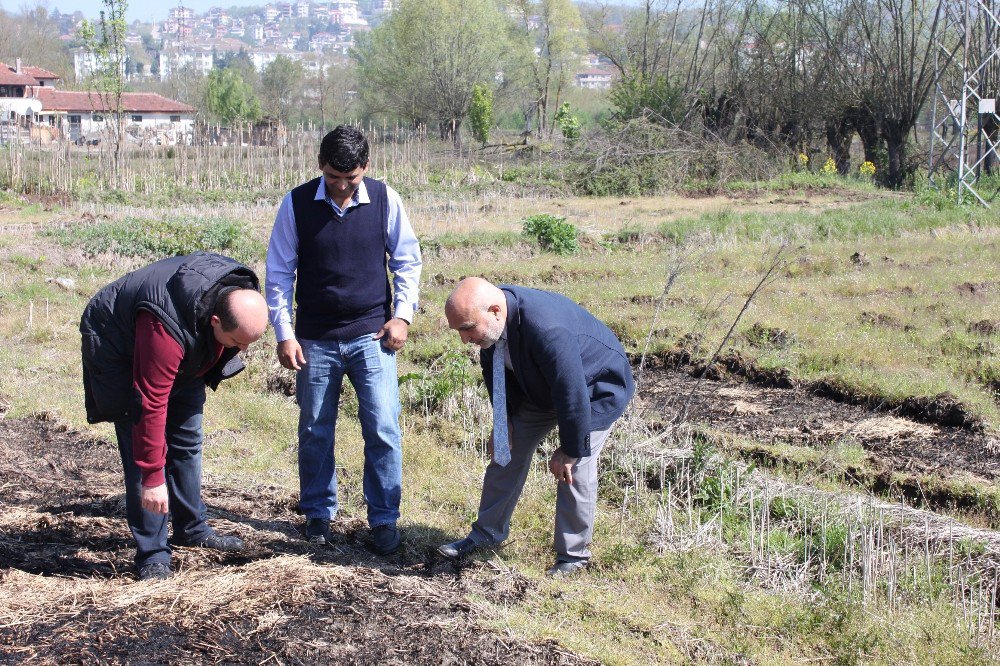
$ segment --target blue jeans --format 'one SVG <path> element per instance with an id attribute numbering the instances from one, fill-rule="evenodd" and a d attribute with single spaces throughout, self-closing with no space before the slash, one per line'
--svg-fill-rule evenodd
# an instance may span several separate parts
<path id="1" fill-rule="evenodd" d="M 335 428 L 338 412 L 340 392 L 344 375 L 348 376 L 358 397 L 358 411 L 364 442 L 363 492 L 368 508 L 369 526 L 394 525 L 398 519 L 401 494 L 402 470 L 401 432 L 399 424 L 400 407 L 395 352 L 388 350 L 369 334 L 349 340 L 300 340 L 307 363 L 297 374 L 297 397 L 300 408 L 298 435 L 299 446 L 300 508 L 307 518 L 331 520 L 337 513 L 337 481 L 335 471 Z"/>
<path id="2" fill-rule="evenodd" d="M 205 383 L 199 379 L 176 384 L 169 397 L 165 432 L 167 445 L 165 473 L 174 541 L 180 544 L 198 543 L 213 533 L 207 523 L 205 506 L 201 497 L 202 455 L 202 421 L 205 398 Z M 171 549 L 168 540 L 168 516 L 151 513 L 141 507 L 142 480 L 140 471 L 135 463 L 132 450 L 132 419 L 124 419 L 114 423 L 124 470 L 125 482 L 126 516 L 128 525 L 137 545 L 136 567 L 155 562 L 170 563 Z"/>

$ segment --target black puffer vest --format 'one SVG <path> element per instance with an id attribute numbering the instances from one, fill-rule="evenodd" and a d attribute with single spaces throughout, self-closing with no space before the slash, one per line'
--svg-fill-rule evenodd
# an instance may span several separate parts
<path id="1" fill-rule="evenodd" d="M 126 418 L 138 419 L 142 404 L 133 392 L 133 360 L 137 314 L 141 310 L 149 311 L 158 318 L 185 352 L 178 374 L 179 380 L 196 376 L 214 351 L 214 337 L 210 323 L 220 291 L 229 286 L 259 290 L 259 280 L 251 269 L 230 258 L 213 253 L 199 252 L 194 254 L 161 260 L 126 275 L 102 289 L 91 299 L 81 318 L 83 377 L 88 422 L 114 421 Z M 234 376 L 245 368 L 236 348 L 224 350 L 222 357 L 204 376 L 205 383 L 214 390 L 221 380 Z"/>

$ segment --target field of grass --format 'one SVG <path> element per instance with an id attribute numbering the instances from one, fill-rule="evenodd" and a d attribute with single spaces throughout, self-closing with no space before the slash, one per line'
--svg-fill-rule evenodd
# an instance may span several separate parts
<path id="1" fill-rule="evenodd" d="M 634 354 L 684 349 L 698 359 L 712 355 L 766 270 L 776 265 L 774 279 L 752 300 L 728 345 L 763 368 L 786 368 L 798 381 L 828 380 L 879 400 L 951 393 L 995 433 L 1000 426 L 1000 216 L 984 209 L 952 207 L 929 196 L 878 193 L 863 184 L 792 180 L 711 198 L 583 199 L 408 190 L 410 215 L 425 251 L 420 310 L 401 358 L 405 409 L 403 529 L 412 548 L 431 548 L 434 534 L 464 535 L 476 510 L 489 419 L 477 367 L 443 319 L 443 302 L 455 281 L 469 275 L 557 290 L 584 304 L 614 329 Z M 692 457 L 664 473 L 669 485 L 657 489 L 642 481 L 650 465 L 668 465 L 628 452 L 647 432 L 643 423 L 630 421 L 617 430 L 604 469 L 592 569 L 570 582 L 552 582 L 540 576 L 549 564 L 555 489 L 542 463 L 532 471 L 514 521 L 511 540 L 478 575 L 502 577 L 520 570 L 538 585 L 518 605 L 472 598 L 485 628 L 531 640 L 556 637 L 565 648 L 613 664 L 680 663 L 990 663 L 998 646 L 992 630 L 995 603 L 971 593 L 956 605 L 954 589 L 982 589 L 985 574 L 958 557 L 943 565 L 909 542 L 874 541 L 882 520 L 863 512 L 848 518 L 816 500 L 756 493 L 738 474 L 759 474 L 695 442 Z M 261 269 L 278 193 L 237 202 L 191 201 L 174 206 L 131 200 L 40 205 L 0 195 L 0 405 L 9 418 L 45 411 L 72 428 L 85 428 L 80 384 L 78 318 L 89 295 L 122 273 L 156 257 L 203 248 L 230 253 Z M 271 485 L 294 490 L 296 406 L 277 389 L 291 377 L 277 366 L 272 333 L 248 352 L 249 370 L 210 398 L 206 410 L 206 473 L 242 486 Z M 578 254 L 556 256 L 519 233 L 522 218 L 539 212 L 562 216 L 584 230 Z M 337 423 L 343 513 L 362 516 L 360 432 L 355 419 Z M 875 545 L 855 552 L 846 544 L 867 539 Z M 111 439 L 111 428 L 99 425 L 93 432 Z M 341 409 L 354 410 L 349 392 Z M 664 295 L 671 270 L 677 277 Z"/>

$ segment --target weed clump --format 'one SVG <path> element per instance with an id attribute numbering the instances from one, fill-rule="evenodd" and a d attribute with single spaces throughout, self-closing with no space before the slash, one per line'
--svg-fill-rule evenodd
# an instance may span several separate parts
<path id="1" fill-rule="evenodd" d="M 153 260 L 165 257 L 190 254 L 197 251 L 212 251 L 225 254 L 245 263 L 253 263 L 263 259 L 265 247 L 255 239 L 251 229 L 243 223 L 221 218 L 192 221 L 169 219 L 153 220 L 129 217 L 123 219 L 50 232 L 66 244 L 80 247 L 89 255 L 109 254 Z"/>
<path id="2" fill-rule="evenodd" d="M 526 218 L 523 223 L 523 233 L 528 236 L 534 238 L 542 249 L 561 255 L 573 254 L 579 251 L 579 246 L 578 242 L 579 230 L 576 226 L 566 221 L 565 217 L 560 217 L 549 214 L 538 214 Z"/>

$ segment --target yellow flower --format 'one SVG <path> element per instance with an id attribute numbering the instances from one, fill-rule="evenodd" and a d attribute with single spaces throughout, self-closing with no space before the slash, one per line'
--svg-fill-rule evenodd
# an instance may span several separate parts
<path id="1" fill-rule="evenodd" d="M 822 169 L 822 173 L 825 175 L 836 175 L 838 172 L 836 163 L 832 157 L 828 157 Z"/>
<path id="2" fill-rule="evenodd" d="M 805 153 L 801 153 L 797 156 L 797 160 L 800 167 L 806 167 L 809 162 L 809 158 Z"/>
<path id="3" fill-rule="evenodd" d="M 876 172 L 876 168 L 874 164 L 870 161 L 866 161 L 859 167 L 859 171 L 862 176 L 869 177 L 873 177 Z"/>

